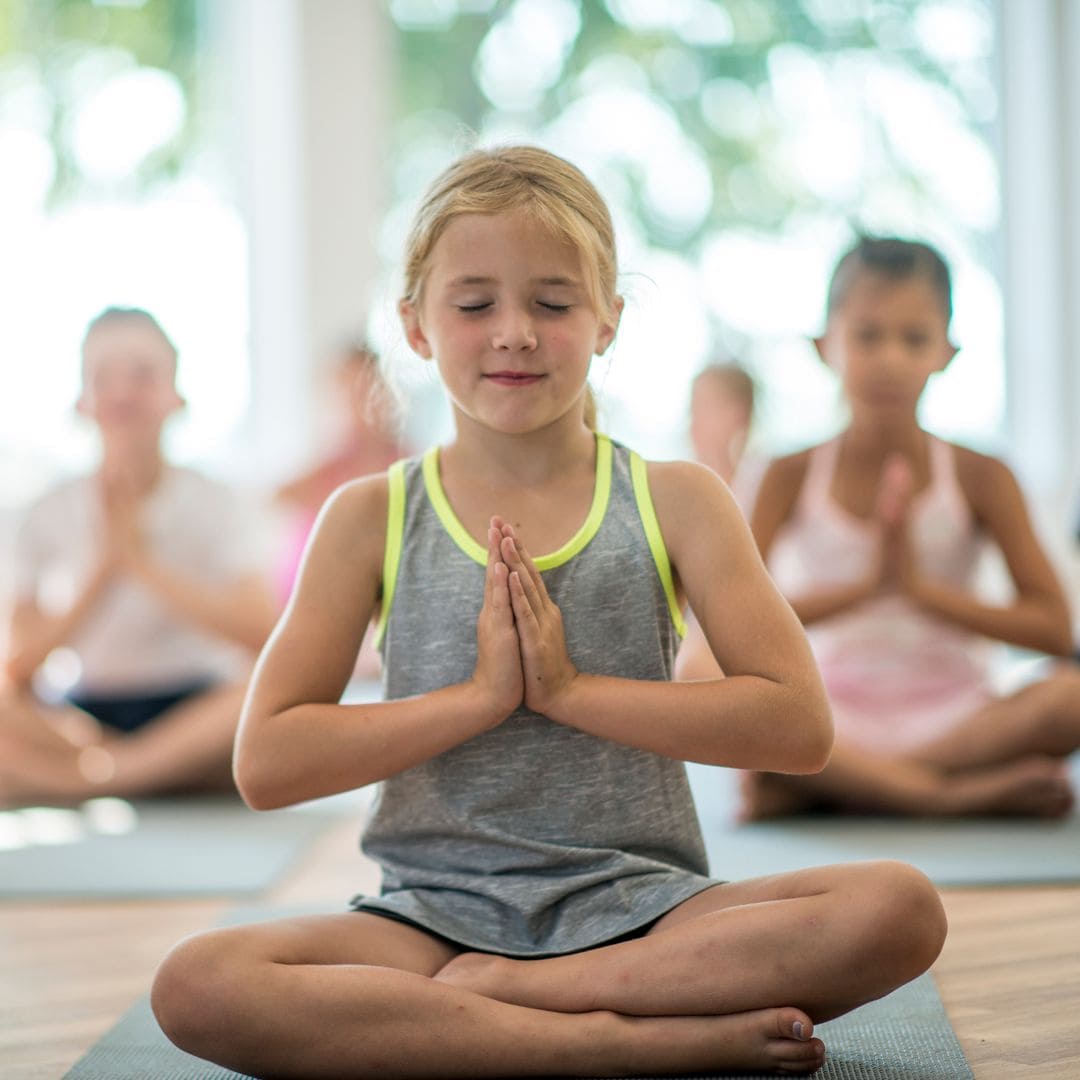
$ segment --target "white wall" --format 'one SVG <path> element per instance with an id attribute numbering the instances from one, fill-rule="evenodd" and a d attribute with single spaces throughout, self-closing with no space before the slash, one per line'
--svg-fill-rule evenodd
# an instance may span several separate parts
<path id="1" fill-rule="evenodd" d="M 384 4 L 357 0 L 232 0 L 207 5 L 232 71 L 231 139 L 239 200 L 249 225 L 250 245 L 252 399 L 248 443 L 259 475 L 282 475 L 321 443 L 313 372 L 343 339 L 363 329 L 378 264 L 374 238 L 384 206 L 384 181 L 393 74 L 393 52 Z"/>
<path id="2" fill-rule="evenodd" d="M 1007 418 L 1012 460 L 1033 502 L 1043 535 L 1068 574 L 1074 607 L 1080 607 L 1080 555 L 1069 539 L 1080 513 L 1080 1 L 1068 0 L 997 0 L 1001 69 L 1001 165 L 1004 197 L 1002 258 L 1006 324 Z"/>

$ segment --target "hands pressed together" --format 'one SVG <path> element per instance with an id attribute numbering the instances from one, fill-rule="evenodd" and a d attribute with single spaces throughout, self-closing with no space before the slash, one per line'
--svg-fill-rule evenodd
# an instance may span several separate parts
<path id="1" fill-rule="evenodd" d="M 569 657 L 560 609 L 549 596 L 539 571 L 515 534 L 512 526 L 493 516 L 488 531 L 488 559 L 485 577 L 484 600 L 477 624 L 478 652 L 473 681 L 492 701 L 504 718 L 522 704 L 532 711 L 551 715 L 555 703 L 579 674 Z"/>
<path id="2" fill-rule="evenodd" d="M 908 459 L 900 454 L 893 454 L 886 461 L 882 470 L 875 511 L 875 517 L 881 528 L 880 555 L 875 573 L 874 592 L 893 591 L 915 597 L 918 578 L 916 561 L 909 534 L 909 513 L 914 490 L 914 476 Z"/>
<path id="3" fill-rule="evenodd" d="M 142 507 L 146 497 L 128 476 L 120 474 L 99 477 L 100 503 L 104 526 L 103 544 L 100 556 L 100 572 L 107 576 L 129 575 L 138 577 L 148 560 L 148 550 L 141 521 Z"/>

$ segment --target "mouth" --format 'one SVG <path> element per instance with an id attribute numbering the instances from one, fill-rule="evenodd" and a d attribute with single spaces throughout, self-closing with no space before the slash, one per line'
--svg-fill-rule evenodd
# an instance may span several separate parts
<path id="1" fill-rule="evenodd" d="M 541 374 L 510 370 L 503 370 L 484 374 L 483 378 L 498 385 L 518 387 L 531 385 L 542 380 L 545 377 Z"/>

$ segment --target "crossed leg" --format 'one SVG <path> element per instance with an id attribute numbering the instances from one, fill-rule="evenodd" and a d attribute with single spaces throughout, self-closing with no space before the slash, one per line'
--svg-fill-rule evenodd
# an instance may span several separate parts
<path id="1" fill-rule="evenodd" d="M 1071 664 L 1044 680 L 984 706 L 943 735 L 903 755 L 868 752 L 840 736 L 835 743 L 829 765 L 811 777 L 748 773 L 743 787 L 745 817 L 759 818 L 794 812 L 819 804 L 903 815 L 1005 814 L 1054 818 L 1068 813 L 1075 801 L 1063 759 L 1080 748 L 1080 667 Z"/>
<path id="2" fill-rule="evenodd" d="M 707 1069 L 808 1074 L 822 1065 L 825 1047 L 812 1034 L 814 1024 L 891 991 L 931 965 L 945 937 L 944 916 L 935 891 L 920 873 L 900 864 L 874 863 L 816 869 L 712 888 L 671 911 L 643 938 L 557 958 L 525 961 L 467 952 L 413 928 L 364 913 L 291 920 L 201 934 L 177 945 L 159 970 L 151 1001 L 162 1028 L 181 1048 L 234 1069 L 268 1077 L 626 1076 Z"/>
<path id="3" fill-rule="evenodd" d="M 75 708 L 48 710 L 26 696 L 0 698 L 0 805 L 23 805 L 37 801 L 75 802 L 98 796 L 137 796 L 151 793 L 199 789 L 232 790 L 231 752 L 245 687 L 237 684 L 211 689 L 179 703 L 132 734 L 117 734 Z"/>

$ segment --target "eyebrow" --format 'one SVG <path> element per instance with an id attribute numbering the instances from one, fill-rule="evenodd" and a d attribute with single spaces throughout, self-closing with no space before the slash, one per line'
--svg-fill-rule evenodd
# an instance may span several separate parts
<path id="1" fill-rule="evenodd" d="M 461 286 L 488 285 L 495 283 L 495 279 L 489 276 L 475 275 L 466 275 L 454 279 L 449 282 L 450 287 Z M 534 284 L 554 286 L 579 287 L 580 283 L 574 279 L 561 276 L 550 276 L 533 279 Z"/>

